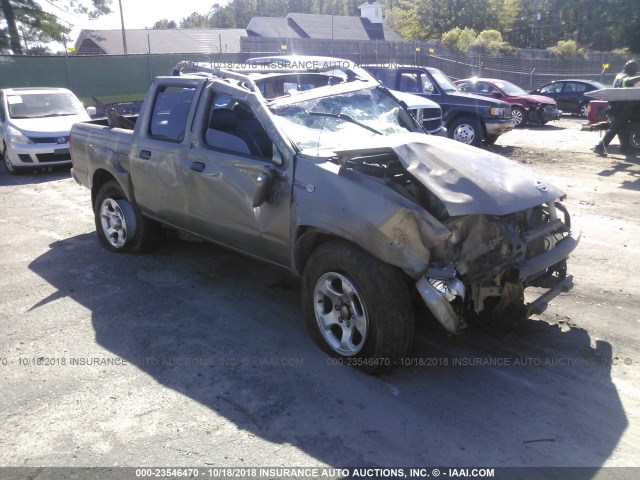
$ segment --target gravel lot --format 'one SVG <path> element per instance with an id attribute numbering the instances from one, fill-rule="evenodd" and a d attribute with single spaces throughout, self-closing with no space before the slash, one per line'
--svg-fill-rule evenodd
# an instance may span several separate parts
<path id="1" fill-rule="evenodd" d="M 348 367 L 332 365 L 307 336 L 301 317 L 298 281 L 282 271 L 212 246 L 169 237 L 156 252 L 142 256 L 111 254 L 100 248 L 94 230 L 89 191 L 72 182 L 67 169 L 13 176 L 0 172 L 0 379 L 0 466 L 197 466 L 299 466 L 602 467 L 640 467 L 640 356 L 637 336 L 640 325 L 640 227 L 637 220 L 640 197 L 640 158 L 618 155 L 614 140 L 609 157 L 599 158 L 590 151 L 600 134 L 579 130 L 583 121 L 567 116 L 556 124 L 513 131 L 499 139 L 493 150 L 529 166 L 566 191 L 574 225 L 583 232 L 581 243 L 568 264 L 576 287 L 554 300 L 545 314 L 522 324 L 509 335 L 496 336 L 472 327 L 464 336 L 451 337 L 435 324 L 421 321 L 410 365 L 374 378 Z M 639 478 L 628 469 L 612 469 L 595 478 Z"/>

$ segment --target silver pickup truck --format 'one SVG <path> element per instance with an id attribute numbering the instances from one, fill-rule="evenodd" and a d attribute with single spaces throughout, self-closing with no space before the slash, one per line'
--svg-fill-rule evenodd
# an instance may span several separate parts
<path id="1" fill-rule="evenodd" d="M 133 129 L 119 128 L 117 118 L 108 127 L 87 122 L 73 125 L 71 135 L 72 177 L 91 191 L 97 234 L 104 248 L 116 252 L 138 252 L 153 244 L 160 227 L 180 230 L 281 267 L 301 278 L 303 313 L 312 338 L 329 354 L 376 374 L 399 364 L 412 345 L 415 311 L 426 305 L 423 315 L 433 315 L 450 333 L 461 333 L 469 319 L 507 326 L 544 310 L 550 299 L 572 287 L 565 260 L 578 243 L 579 235 L 571 231 L 569 215 L 560 201 L 565 194 L 521 166 L 501 156 L 442 137 L 427 135 L 403 104 L 366 72 L 347 61 L 316 60 L 311 63 L 256 63 L 228 71 L 182 63 L 170 75 L 153 81 Z M 537 299 L 525 304 L 524 290 L 536 286 Z"/>

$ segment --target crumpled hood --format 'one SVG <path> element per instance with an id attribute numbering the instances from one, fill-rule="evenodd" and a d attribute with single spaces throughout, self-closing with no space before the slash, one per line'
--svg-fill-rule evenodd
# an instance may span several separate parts
<path id="1" fill-rule="evenodd" d="M 556 101 L 552 98 L 541 95 L 534 94 L 530 94 L 528 95 L 523 95 L 520 97 L 527 99 L 527 100 L 536 102 L 540 104 L 547 105 L 556 105 Z"/>
<path id="2" fill-rule="evenodd" d="M 547 183 L 539 176 L 517 163 L 499 155 L 446 138 L 416 133 L 399 134 L 369 138 L 360 145 L 355 144 L 334 150 L 341 165 L 347 160 L 366 155 L 393 151 L 406 169 L 443 202 L 451 216 L 476 214 L 504 215 L 527 209 L 556 199 L 565 195 L 560 189 Z"/>

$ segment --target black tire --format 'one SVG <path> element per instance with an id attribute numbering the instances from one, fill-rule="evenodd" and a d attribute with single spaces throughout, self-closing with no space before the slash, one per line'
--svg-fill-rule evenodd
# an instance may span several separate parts
<path id="1" fill-rule="evenodd" d="M 310 256 L 305 265 L 302 282 L 302 304 L 306 325 L 313 340 L 329 355 L 340 363 L 352 365 L 372 374 L 382 373 L 389 370 L 399 363 L 399 359 L 408 353 L 413 341 L 414 329 L 414 318 L 411 300 L 404 275 L 400 270 L 376 259 L 356 246 L 343 241 L 331 241 L 320 246 Z M 321 329 L 323 315 L 328 325 Z"/>
<path id="2" fill-rule="evenodd" d="M 527 123 L 527 115 L 528 115 L 526 111 L 520 107 L 514 106 L 512 109 L 512 118 L 514 121 L 515 128 L 520 128 L 524 127 Z"/>
<path id="3" fill-rule="evenodd" d="M 4 165 L 5 170 L 11 175 L 17 175 L 21 173 L 23 171 L 19 168 L 14 166 L 10 160 L 6 153 L 6 146 L 3 142 L 2 155 L 2 162 Z"/>
<path id="4" fill-rule="evenodd" d="M 475 119 L 471 117 L 460 117 L 451 122 L 447 130 L 449 138 L 453 139 L 462 143 L 479 147 L 482 145 L 483 137 L 482 129 L 480 123 Z"/>
<path id="5" fill-rule="evenodd" d="M 99 240 L 105 249 L 115 252 L 143 252 L 155 245 L 158 233 L 158 224 L 142 216 L 135 204 L 129 201 L 120 185 L 114 180 L 110 180 L 101 186 L 98 192 L 94 206 L 94 211 L 96 230 Z"/>
<path id="6" fill-rule="evenodd" d="M 627 144 L 629 149 L 635 151 L 640 151 L 640 127 L 636 124 L 631 130 L 628 137 Z"/>

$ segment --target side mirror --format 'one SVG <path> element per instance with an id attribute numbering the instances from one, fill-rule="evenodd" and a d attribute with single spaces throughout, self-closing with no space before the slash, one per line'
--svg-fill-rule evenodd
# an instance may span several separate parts
<path id="1" fill-rule="evenodd" d="M 490 96 L 494 98 L 499 99 L 503 97 L 503 95 L 499 92 L 494 90 L 494 91 L 491 92 Z"/>
<path id="2" fill-rule="evenodd" d="M 260 207 L 267 199 L 269 195 L 271 186 L 274 176 L 274 172 L 270 167 L 265 167 L 261 173 L 258 176 L 256 180 L 256 189 L 254 195 L 253 204 L 253 208 Z"/>
<path id="3" fill-rule="evenodd" d="M 95 106 L 90 106 L 86 108 L 86 111 L 89 116 L 92 117 L 96 115 L 97 111 Z"/>
<path id="4" fill-rule="evenodd" d="M 274 142 L 273 147 L 272 163 L 277 166 L 281 166 L 284 164 L 284 160 L 281 153 L 277 147 Z"/>

